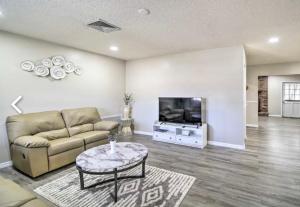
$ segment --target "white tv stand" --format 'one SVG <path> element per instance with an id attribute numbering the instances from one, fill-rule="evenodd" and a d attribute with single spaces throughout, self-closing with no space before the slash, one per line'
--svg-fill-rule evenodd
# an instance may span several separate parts
<path id="1" fill-rule="evenodd" d="M 207 144 L 207 125 L 206 123 L 202 124 L 202 126 L 191 125 L 187 125 L 168 123 L 156 122 L 153 127 L 153 140 L 183 145 L 194 147 L 201 148 L 203 149 Z"/>

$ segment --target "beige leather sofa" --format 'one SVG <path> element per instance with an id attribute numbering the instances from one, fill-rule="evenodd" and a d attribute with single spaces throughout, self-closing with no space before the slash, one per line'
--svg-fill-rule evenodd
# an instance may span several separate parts
<path id="1" fill-rule="evenodd" d="M 102 121 L 96 108 L 80 108 L 78 109 L 69 109 L 60 111 L 52 111 L 26 114 L 11 116 L 7 118 L 7 129 L 13 165 L 18 169 L 31 177 L 35 177 L 74 162 L 78 155 L 85 150 L 95 146 L 108 143 L 108 134 L 117 131 L 119 123 L 111 121 Z"/>
<path id="2" fill-rule="evenodd" d="M 41 201 L 41 200 L 37 199 L 35 195 L 24 189 L 12 181 L 4 178 L 0 176 L 0 206 L 3 207 L 44 207 L 48 206 Z"/>

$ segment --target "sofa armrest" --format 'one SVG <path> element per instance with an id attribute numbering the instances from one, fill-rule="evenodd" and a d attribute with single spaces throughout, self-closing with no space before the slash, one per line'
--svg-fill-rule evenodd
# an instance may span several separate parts
<path id="1" fill-rule="evenodd" d="M 101 121 L 94 124 L 94 130 L 99 131 L 110 131 L 118 128 L 119 127 L 119 123 L 114 121 Z"/>
<path id="2" fill-rule="evenodd" d="M 48 147 L 49 145 L 49 141 L 47 139 L 37 136 L 23 136 L 14 140 L 14 144 L 17 145 L 29 148 L 33 148 Z"/>

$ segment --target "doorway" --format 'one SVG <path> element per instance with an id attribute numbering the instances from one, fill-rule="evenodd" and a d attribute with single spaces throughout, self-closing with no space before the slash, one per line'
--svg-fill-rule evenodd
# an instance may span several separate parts
<path id="1" fill-rule="evenodd" d="M 267 116 L 269 115 L 268 110 L 268 76 L 259 76 L 258 79 L 258 115 L 261 116 Z"/>
<path id="2" fill-rule="evenodd" d="M 300 75 L 273 75 L 269 76 L 258 76 L 258 115 L 261 116 L 279 117 L 290 118 L 300 118 Z"/>

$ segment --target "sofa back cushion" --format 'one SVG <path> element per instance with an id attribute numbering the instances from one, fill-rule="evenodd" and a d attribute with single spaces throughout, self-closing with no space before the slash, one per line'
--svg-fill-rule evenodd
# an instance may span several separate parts
<path id="1" fill-rule="evenodd" d="M 7 131 L 10 142 L 13 143 L 15 139 L 21 136 L 34 135 L 39 134 L 37 133 L 45 132 L 62 129 L 66 127 L 63 119 L 60 112 L 58 111 L 49 111 L 47 112 L 42 112 L 25 114 L 10 116 L 7 119 L 6 123 L 7 127 Z"/>
<path id="2" fill-rule="evenodd" d="M 62 115 L 70 135 L 71 136 L 81 133 L 94 130 L 93 129 L 93 124 L 101 120 L 100 116 L 97 109 L 94 107 L 85 107 L 87 108 L 70 109 L 62 110 Z"/>

